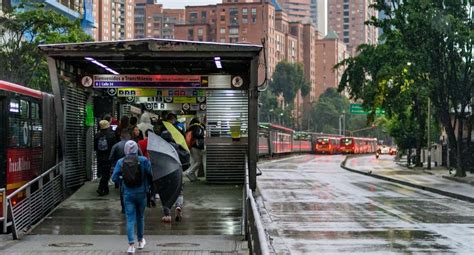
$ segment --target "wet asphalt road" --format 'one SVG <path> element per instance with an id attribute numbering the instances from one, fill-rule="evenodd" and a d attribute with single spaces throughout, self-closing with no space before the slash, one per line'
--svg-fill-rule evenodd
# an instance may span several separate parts
<path id="1" fill-rule="evenodd" d="M 265 206 L 261 209 L 264 223 L 271 237 L 276 254 L 338 254 L 342 253 L 403 254 L 430 253 L 441 254 L 474 254 L 474 204 L 358 174 L 339 168 L 344 156 L 305 155 L 266 162 L 260 162 L 259 166 L 263 173 L 258 179 L 260 194 L 259 204 Z"/>

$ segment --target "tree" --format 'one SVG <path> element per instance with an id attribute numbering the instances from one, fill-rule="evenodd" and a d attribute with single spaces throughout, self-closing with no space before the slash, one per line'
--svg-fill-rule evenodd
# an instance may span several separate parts
<path id="1" fill-rule="evenodd" d="M 452 149 L 456 157 L 458 176 L 465 176 L 465 166 L 462 155 L 464 153 L 461 128 L 455 136 L 455 125 L 462 126 L 468 117 L 467 110 L 473 96 L 472 67 L 472 45 L 474 37 L 469 1 L 465 0 L 452 1 L 434 0 L 377 0 L 372 7 L 387 14 L 387 18 L 382 20 L 374 17 L 367 23 L 383 29 L 383 45 L 361 45 L 357 56 L 345 60 L 339 64 L 348 66 L 340 83 L 339 89 L 350 88 L 351 97 L 363 99 L 365 108 L 372 110 L 372 117 L 376 107 L 382 107 L 398 121 L 408 121 L 406 117 L 417 124 L 412 127 L 417 137 L 417 151 L 422 147 L 426 133 L 426 110 L 429 97 L 433 103 L 435 120 L 444 126 Z M 411 113 L 407 114 L 408 109 Z"/>
<path id="2" fill-rule="evenodd" d="M 282 95 L 288 104 L 292 104 L 298 92 L 301 91 L 302 95 L 305 96 L 309 93 L 309 83 L 306 79 L 304 75 L 304 70 L 301 64 L 294 64 L 284 61 L 278 63 L 273 74 L 271 83 L 270 84 L 270 89 L 277 95 Z"/>
<path id="3" fill-rule="evenodd" d="M 92 38 L 83 31 L 80 26 L 80 20 L 71 20 L 64 16 L 50 9 L 45 8 L 44 4 L 27 3 L 26 1 L 16 8 L 5 11 L 4 16 L 0 17 L 0 78 L 12 82 L 43 91 L 51 91 L 48 69 L 45 57 L 42 52 L 38 49 L 38 45 L 42 43 L 58 43 L 92 41 Z"/>

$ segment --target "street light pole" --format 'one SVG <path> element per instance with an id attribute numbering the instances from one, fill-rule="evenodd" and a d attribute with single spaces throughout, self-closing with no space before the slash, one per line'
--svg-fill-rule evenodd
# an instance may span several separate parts
<path id="1" fill-rule="evenodd" d="M 343 136 L 346 136 L 346 125 L 345 114 L 345 110 L 343 110 L 342 114 L 343 112 L 343 126 L 342 124 L 343 128 Z"/>
<path id="2" fill-rule="evenodd" d="M 431 168 L 431 144 L 430 146 L 431 141 L 430 141 L 431 136 L 430 131 L 431 127 L 431 101 L 429 97 L 428 100 L 428 126 L 427 130 L 428 130 L 427 138 L 428 154 L 428 158 L 427 162 L 428 164 L 427 169 L 430 170 Z"/>

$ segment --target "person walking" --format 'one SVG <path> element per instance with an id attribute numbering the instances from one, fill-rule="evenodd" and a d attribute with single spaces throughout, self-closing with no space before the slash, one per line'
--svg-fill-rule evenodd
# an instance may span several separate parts
<path id="1" fill-rule="evenodd" d="M 188 170 L 185 171 L 184 174 L 191 182 L 197 181 L 198 179 L 197 174 L 203 163 L 203 151 L 205 147 L 204 140 L 205 134 L 204 127 L 197 118 L 193 118 L 190 123 L 190 125 L 186 133 L 186 143 L 190 149 L 191 157 L 191 165 Z"/>
<path id="2" fill-rule="evenodd" d="M 109 159 L 111 149 L 115 142 L 115 134 L 110 129 L 110 123 L 106 120 L 101 120 L 99 123 L 100 131 L 96 135 L 94 141 L 94 150 L 96 151 L 98 176 L 101 177 L 97 191 L 100 197 L 109 194 L 109 190 L 108 183 L 110 178 L 111 162 Z"/>
<path id="3" fill-rule="evenodd" d="M 149 133 L 153 133 L 153 130 L 149 129 L 145 131 L 145 137 L 144 139 L 139 141 L 138 144 L 140 149 L 145 157 L 149 158 L 147 150 L 148 142 L 148 137 Z"/>
<path id="4" fill-rule="evenodd" d="M 179 145 L 173 142 L 171 134 L 167 131 L 162 131 L 161 137 L 152 133 L 149 133 L 149 139 L 147 148 L 152 166 L 154 187 L 156 192 L 159 194 L 163 212 L 162 223 L 171 223 L 171 209 L 175 205 L 176 221 L 181 221 L 182 217 L 183 202 L 182 171 L 182 165 L 178 150 L 185 150 L 183 149 L 179 149 Z"/>
<path id="5" fill-rule="evenodd" d="M 112 148 L 110 153 L 109 160 L 112 164 L 112 166 L 115 166 L 119 159 L 120 159 L 126 156 L 124 152 L 125 145 L 130 139 L 130 134 L 127 129 L 123 129 L 120 136 L 120 142 L 116 143 Z M 122 188 L 120 191 L 120 197 L 122 212 L 125 212 L 124 205 Z M 138 149 L 138 155 L 141 156 L 143 155 L 140 149 Z M 119 183 L 115 182 L 116 188 L 119 188 Z"/>
<path id="6" fill-rule="evenodd" d="M 125 157 L 118 160 L 113 172 L 112 179 L 115 183 L 120 183 L 120 186 L 123 192 L 125 211 L 127 222 L 127 234 L 129 246 L 127 252 L 134 254 L 136 248 L 141 249 L 145 248 L 146 242 L 144 235 L 144 213 L 147 201 L 146 200 L 147 193 L 149 192 L 151 183 L 152 175 L 150 161 L 145 157 L 138 155 L 139 149 L 137 143 L 131 140 L 125 143 L 124 150 Z M 135 225 L 137 226 L 137 236 L 138 244 L 135 248 L 135 237 L 134 233 Z"/>

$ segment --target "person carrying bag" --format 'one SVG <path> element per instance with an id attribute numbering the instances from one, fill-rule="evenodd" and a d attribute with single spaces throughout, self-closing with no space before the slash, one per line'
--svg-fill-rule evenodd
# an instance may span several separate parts
<path id="1" fill-rule="evenodd" d="M 129 246 L 127 252 L 130 253 L 135 253 L 135 245 L 134 230 L 136 224 L 137 228 L 138 249 L 143 249 L 146 243 L 144 236 L 144 211 L 147 204 L 147 195 L 150 191 L 151 185 L 152 174 L 150 161 L 145 157 L 138 155 L 138 144 L 134 141 L 130 140 L 125 143 L 124 152 L 126 156 L 117 161 L 112 175 L 112 179 L 115 183 L 119 183 L 123 193 L 123 198 L 127 223 L 127 233 Z"/>

